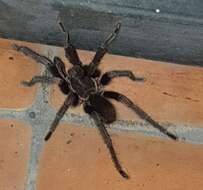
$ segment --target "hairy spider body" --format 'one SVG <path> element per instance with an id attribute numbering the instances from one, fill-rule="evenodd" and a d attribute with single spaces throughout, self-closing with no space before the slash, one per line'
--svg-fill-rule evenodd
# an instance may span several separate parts
<path id="1" fill-rule="evenodd" d="M 87 100 L 90 95 L 96 93 L 97 93 L 98 87 L 97 81 L 95 79 L 88 76 L 83 76 L 83 78 L 75 78 L 73 77 L 69 79 L 70 81 L 70 83 L 69 88 L 70 88 L 72 92 L 76 93 L 81 100 Z"/>
<path id="2" fill-rule="evenodd" d="M 144 78 L 135 76 L 132 72 L 127 70 L 121 71 L 111 71 L 107 72 L 102 75 L 98 68 L 101 60 L 107 51 L 107 48 L 116 37 L 122 24 L 118 23 L 112 33 L 107 38 L 103 44 L 98 49 L 93 59 L 89 65 L 83 65 L 79 58 L 79 57 L 75 48 L 70 42 L 69 33 L 65 29 L 62 23 L 58 22 L 65 35 L 65 56 L 73 66 L 67 71 L 63 62 L 59 57 L 54 57 L 53 61 L 44 56 L 40 55 L 29 48 L 24 46 L 13 45 L 14 49 L 32 58 L 36 61 L 46 66 L 47 68 L 54 77 L 42 76 L 35 76 L 29 81 L 23 81 L 24 86 L 31 86 L 37 83 L 51 83 L 58 82 L 59 89 L 67 96 L 63 104 L 58 111 L 54 120 L 52 123 L 49 131 L 45 137 L 45 141 L 49 140 L 52 134 L 55 130 L 63 116 L 70 106 L 74 107 L 83 103 L 84 111 L 90 115 L 94 120 L 104 141 L 108 148 L 115 167 L 122 177 L 129 178 L 128 174 L 123 170 L 115 152 L 112 141 L 104 124 L 110 124 L 116 120 L 116 111 L 113 105 L 108 99 L 113 99 L 122 103 L 134 111 L 138 116 L 146 121 L 173 140 L 179 139 L 173 134 L 169 132 L 157 122 L 154 120 L 138 106 L 125 96 L 117 92 L 111 91 L 105 91 L 104 87 L 110 83 L 113 78 L 118 77 L 127 77 L 133 81 L 144 81 Z"/>

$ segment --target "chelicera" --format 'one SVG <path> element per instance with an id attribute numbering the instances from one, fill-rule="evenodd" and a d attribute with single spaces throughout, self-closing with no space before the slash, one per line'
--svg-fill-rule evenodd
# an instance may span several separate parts
<path id="1" fill-rule="evenodd" d="M 113 99 L 124 104 L 131 109 L 141 118 L 148 122 L 162 133 L 174 140 L 178 139 L 175 135 L 166 130 L 166 129 L 153 119 L 143 110 L 124 95 L 114 91 L 105 91 L 105 86 L 109 84 L 113 78 L 122 77 L 127 77 L 133 81 L 143 82 L 144 78 L 135 76 L 130 70 L 114 71 L 110 71 L 102 74 L 98 68 L 99 64 L 106 53 L 108 47 L 117 36 L 121 27 L 121 23 L 117 23 L 113 31 L 106 39 L 102 45 L 98 48 L 92 61 L 88 65 L 84 65 L 81 61 L 74 46 L 71 43 L 69 34 L 61 22 L 59 22 L 60 27 L 65 35 L 65 55 L 72 66 L 67 72 L 63 61 L 58 57 L 54 57 L 53 61 L 46 57 L 35 52 L 29 48 L 24 46 L 13 45 L 14 49 L 32 58 L 37 62 L 42 64 L 49 70 L 53 77 L 45 76 L 35 76 L 29 81 L 23 81 L 24 86 L 31 86 L 37 83 L 53 83 L 57 82 L 59 89 L 67 96 L 63 104 L 58 111 L 54 120 L 51 125 L 50 129 L 45 137 L 45 141 L 49 140 L 68 108 L 72 106 L 73 107 L 83 104 L 84 111 L 92 117 L 95 122 L 104 141 L 108 148 L 115 167 L 122 177 L 128 179 L 129 177 L 127 173 L 123 169 L 118 159 L 112 143 L 112 141 L 105 126 L 105 124 L 113 123 L 116 119 L 116 111 L 112 103 L 107 99 Z"/>

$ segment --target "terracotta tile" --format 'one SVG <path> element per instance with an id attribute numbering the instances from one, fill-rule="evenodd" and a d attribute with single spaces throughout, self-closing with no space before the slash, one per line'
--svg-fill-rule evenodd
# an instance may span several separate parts
<path id="1" fill-rule="evenodd" d="M 11 45 L 14 43 L 26 45 L 34 49 L 40 49 L 28 43 L 22 43 L 16 41 L 2 40 L 1 38 L 0 43 L 0 73 L 1 71 L 0 78 L 0 107 L 3 108 L 22 108 L 30 106 L 33 102 L 36 94 L 36 87 L 29 88 L 23 87 L 20 83 L 24 80 L 29 80 L 35 75 L 39 74 L 40 72 L 40 65 L 38 64 L 34 61 L 27 57 L 26 57 L 20 53 L 19 53 L 14 50 L 12 50 Z"/>
<path id="2" fill-rule="evenodd" d="M 135 75 L 146 77 L 146 83 L 133 82 L 125 78 L 114 79 L 110 85 L 106 89 L 120 92 L 126 95 L 152 116 L 155 120 L 162 122 L 181 123 L 202 126 L 203 120 L 203 74 L 202 76 L 203 69 L 198 67 L 186 66 L 169 63 L 164 63 L 156 61 L 145 60 L 107 54 L 103 59 L 100 68 L 103 72 L 113 70 L 131 70 Z M 130 110 L 119 103 L 114 102 L 118 113 L 118 119 L 129 120 L 138 120 L 138 117 Z M 54 86 L 52 90 L 51 102 L 57 109 L 61 105 L 65 97 L 59 90 L 57 86 Z M 85 64 L 89 63 L 94 54 L 93 52 L 83 51 L 79 51 L 79 55 Z M 84 114 L 82 108 L 75 108 L 68 111 L 82 115 Z M 70 66 L 65 59 L 63 50 L 58 50 L 58 53 L 67 64 L 68 69 Z"/>
<path id="3" fill-rule="evenodd" d="M 121 134 L 110 131 L 115 147 L 123 166 L 128 172 L 131 178 L 128 181 L 120 177 L 113 165 L 106 147 L 96 129 L 84 127 L 61 125 L 56 131 L 53 137 L 44 145 L 44 149 L 42 154 L 38 176 L 37 190 L 43 190 L 45 189 L 54 190 L 58 189 L 65 190 L 69 189 L 74 190 L 78 189 L 83 190 L 105 189 L 106 190 L 126 189 L 130 190 L 139 189 L 176 190 L 189 190 L 193 189 L 197 190 L 201 190 L 203 185 L 203 149 L 202 145 L 193 145 L 176 142 L 169 140 L 164 140 L 150 137 L 146 137 L 136 134 L 123 133 Z"/>
<path id="4" fill-rule="evenodd" d="M 31 128 L 28 127 L 27 124 L 21 123 L 17 121 L 10 120 L 0 120 L 0 182 L 0 189 L 3 190 L 20 190 L 24 189 L 25 179 L 26 181 L 27 167 L 30 151 L 31 135 Z"/>

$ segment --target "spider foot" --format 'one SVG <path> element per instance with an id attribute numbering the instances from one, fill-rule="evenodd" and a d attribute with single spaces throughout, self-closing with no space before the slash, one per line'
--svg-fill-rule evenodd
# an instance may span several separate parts
<path id="1" fill-rule="evenodd" d="M 34 84 L 36 84 L 31 81 L 21 81 L 21 85 L 22 85 L 26 87 L 30 87 L 34 85 Z"/>
<path id="2" fill-rule="evenodd" d="M 49 131 L 45 137 L 44 140 L 47 141 L 49 140 L 53 132 L 51 131 Z"/>
<path id="3" fill-rule="evenodd" d="M 137 77 L 133 75 L 129 77 L 131 78 L 130 79 L 134 81 L 145 82 L 146 80 L 146 78 L 141 77 Z"/>
<path id="4" fill-rule="evenodd" d="M 179 139 L 177 136 L 167 131 L 164 133 L 170 138 L 173 140 L 178 141 Z"/>
<path id="5" fill-rule="evenodd" d="M 11 46 L 13 49 L 18 51 L 20 48 L 21 47 L 16 44 L 12 44 L 12 46 Z"/>
<path id="6" fill-rule="evenodd" d="M 115 27 L 111 34 L 109 35 L 102 46 L 103 49 L 106 49 L 112 42 L 117 36 L 120 30 L 121 26 L 121 22 L 118 22 Z"/>
<path id="7" fill-rule="evenodd" d="M 120 175 L 124 178 L 127 179 L 129 179 L 130 178 L 128 174 L 124 171 L 123 170 L 119 170 Z"/>
<path id="8" fill-rule="evenodd" d="M 43 76 L 35 76 L 29 81 L 22 81 L 21 83 L 23 86 L 30 87 L 36 84 L 37 83 L 44 83 L 49 84 L 56 83 L 60 82 L 60 79 L 55 77 Z"/>

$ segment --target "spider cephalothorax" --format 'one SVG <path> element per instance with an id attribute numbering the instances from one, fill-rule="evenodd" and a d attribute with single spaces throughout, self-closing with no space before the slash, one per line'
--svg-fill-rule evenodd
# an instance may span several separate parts
<path id="1" fill-rule="evenodd" d="M 93 118 L 105 143 L 110 151 L 111 157 L 118 172 L 125 178 L 129 178 L 128 174 L 123 170 L 117 157 L 110 137 L 106 129 L 104 124 L 108 124 L 114 122 L 116 119 L 116 111 L 113 105 L 108 99 L 113 99 L 118 101 L 129 107 L 131 109 L 140 117 L 148 122 L 153 126 L 172 139 L 177 140 L 178 138 L 173 134 L 169 132 L 157 122 L 154 120 L 144 111 L 125 96 L 117 92 L 111 91 L 105 91 L 104 87 L 110 83 L 113 78 L 118 77 L 127 77 L 133 81 L 144 81 L 144 78 L 136 77 L 132 72 L 127 70 L 121 71 L 110 71 L 103 74 L 98 70 L 98 66 L 101 60 L 107 51 L 107 48 L 116 37 L 120 30 L 121 24 L 117 23 L 115 28 L 102 45 L 98 49 L 93 59 L 89 65 L 83 65 L 78 56 L 76 49 L 70 42 L 69 33 L 65 29 L 62 23 L 58 22 L 65 35 L 65 56 L 73 66 L 67 72 L 63 61 L 58 57 L 54 57 L 53 61 L 44 56 L 40 55 L 29 48 L 24 46 L 13 45 L 14 49 L 32 58 L 36 61 L 46 66 L 52 75 L 52 77 L 46 76 L 35 76 L 29 81 L 23 81 L 23 84 L 30 87 L 36 83 L 51 83 L 58 82 L 59 89 L 67 96 L 63 104 L 57 113 L 55 118 L 51 125 L 50 129 L 45 138 L 46 142 L 55 130 L 59 122 L 67 110 L 71 106 L 78 106 L 79 104 L 83 104 L 84 110 L 87 113 Z"/>

